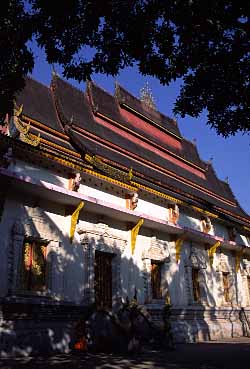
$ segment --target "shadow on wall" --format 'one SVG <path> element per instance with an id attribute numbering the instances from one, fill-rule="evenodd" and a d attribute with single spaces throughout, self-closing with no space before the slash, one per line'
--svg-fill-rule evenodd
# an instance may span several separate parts
<path id="1" fill-rule="evenodd" d="M 30 208 L 33 198 L 26 198 L 22 208 L 21 226 L 23 233 L 19 230 L 19 236 L 23 238 L 18 247 L 12 239 L 9 246 L 9 260 L 10 266 L 9 270 L 13 273 L 13 266 L 17 265 L 17 284 L 14 290 L 11 285 L 13 276 L 9 275 L 9 294 L 0 300 L 0 305 L 2 316 L 0 320 L 0 350 L 1 356 L 21 355 L 26 356 L 42 353 L 63 352 L 69 352 L 73 347 L 76 337 L 76 324 L 89 313 L 88 306 L 94 301 L 96 284 L 97 282 L 89 268 L 94 268 L 95 250 L 113 254 L 112 277 L 112 298 L 118 305 L 126 300 L 127 295 L 131 299 L 135 293 L 143 300 L 144 292 L 143 278 L 142 271 L 131 257 L 126 257 L 124 252 L 116 253 L 118 247 L 116 239 L 107 243 L 108 237 L 104 234 L 97 237 L 85 237 L 85 247 L 76 237 L 72 245 L 69 241 L 68 232 L 70 225 L 70 217 L 65 215 L 65 209 L 43 200 L 38 200 L 39 208 L 30 213 Z M 47 242 L 47 286 L 46 291 L 22 290 L 20 279 L 23 251 L 18 253 L 14 248 L 23 248 L 25 240 Z M 210 339 L 207 321 L 213 320 L 213 329 L 224 329 L 217 322 L 215 310 L 210 311 L 208 319 L 205 307 L 201 306 L 190 305 L 188 309 L 179 309 L 173 306 L 172 319 L 174 331 L 180 339 L 193 341 L 203 339 Z M 177 279 L 178 269 L 176 269 L 168 283 L 169 291 L 176 289 L 176 280 L 181 281 L 178 287 L 181 291 L 187 290 L 185 278 Z M 163 307 L 151 304 L 148 309 L 154 319 L 161 317 Z M 211 302 L 213 297 L 207 288 L 206 292 Z M 63 233 L 58 226 L 59 218 L 63 228 Z M 176 263 L 172 254 L 170 263 Z M 19 261 L 14 260 L 19 254 Z M 210 278 L 209 271 L 206 278 Z M 106 275 L 107 280 L 111 275 Z"/>

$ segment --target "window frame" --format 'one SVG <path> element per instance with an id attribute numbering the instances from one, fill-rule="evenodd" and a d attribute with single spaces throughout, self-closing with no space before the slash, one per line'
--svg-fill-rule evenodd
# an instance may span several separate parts
<path id="1" fill-rule="evenodd" d="M 19 272 L 20 274 L 19 287 L 18 289 L 24 292 L 34 294 L 46 293 L 48 290 L 48 246 L 49 242 L 38 239 L 29 238 L 25 237 L 23 243 L 21 259 L 21 263 Z M 44 259 L 44 269 L 43 274 L 44 284 L 43 288 L 39 289 L 33 289 L 32 286 L 33 281 L 32 280 L 32 270 L 34 270 L 35 261 L 33 257 L 35 254 L 33 249 L 40 246 L 45 248 Z M 28 269 L 29 270 L 25 271 L 25 244 L 29 244 L 30 249 L 29 254 Z M 25 273 L 29 274 L 28 275 L 28 288 L 23 285 L 24 281 Z"/>
<path id="2" fill-rule="evenodd" d="M 152 300 L 161 300 L 163 299 L 162 288 L 162 275 L 163 263 L 160 261 L 152 260 L 151 258 L 151 267 L 150 274 L 151 290 L 151 294 Z M 157 266 L 159 275 L 160 275 L 159 288 L 159 294 L 157 297 L 157 293 L 154 297 L 154 290 L 153 286 L 154 282 L 153 277 L 153 265 Z M 156 285 L 156 291 L 158 287 Z"/>
<path id="3" fill-rule="evenodd" d="M 192 267 L 191 274 L 192 272 L 192 283 L 193 299 L 194 303 L 196 303 L 200 304 L 201 302 L 201 296 L 200 283 L 200 279 L 199 272 L 200 274 L 200 269 L 196 267 Z M 193 277 L 195 276 L 196 278 Z"/>
<path id="4" fill-rule="evenodd" d="M 222 277 L 223 291 L 223 295 L 224 303 L 226 304 L 230 304 L 231 301 L 230 296 L 230 282 L 229 278 L 230 276 L 230 272 L 222 272 Z M 225 279 L 227 282 L 227 286 L 225 286 Z M 225 277 L 227 278 L 224 278 Z"/>
<path id="5" fill-rule="evenodd" d="M 13 298 L 18 297 L 31 297 L 52 298 L 63 300 L 63 283 L 61 275 L 57 276 L 53 267 L 52 269 L 52 263 L 57 265 L 58 259 L 59 247 L 61 246 L 61 242 L 56 235 L 54 235 L 48 231 L 46 231 L 45 223 L 43 217 L 39 223 L 38 222 L 37 218 L 31 218 L 27 219 L 18 219 L 13 223 L 8 252 L 8 295 Z M 24 242 L 32 240 L 36 242 L 46 244 L 46 251 L 47 249 L 46 258 L 47 265 L 46 278 L 46 289 L 43 291 L 31 291 L 22 289 L 21 280 L 22 256 Z M 41 230 L 41 224 L 45 225 Z"/>

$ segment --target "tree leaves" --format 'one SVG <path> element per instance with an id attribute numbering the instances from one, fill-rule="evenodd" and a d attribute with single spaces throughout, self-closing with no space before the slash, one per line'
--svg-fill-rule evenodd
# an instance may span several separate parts
<path id="1" fill-rule="evenodd" d="M 92 0 L 62 0 L 58 6 L 47 0 L 30 0 L 29 12 L 25 10 L 22 0 L 3 1 L 5 10 L 1 12 L 0 18 L 1 54 L 0 58 L 1 104 L 1 113 L 6 112 L 14 95 L 23 85 L 23 78 L 33 67 L 32 53 L 27 48 L 27 40 L 36 37 L 39 45 L 45 48 L 48 63 L 59 63 L 63 68 L 65 77 L 81 81 L 91 77 L 92 73 L 103 73 L 109 75 L 115 75 L 128 66 L 137 65 L 141 74 L 157 77 L 162 84 L 168 84 L 177 78 L 183 78 L 183 84 L 174 108 L 175 114 L 197 116 L 206 108 L 208 112 L 208 123 L 224 136 L 241 131 L 250 132 L 249 93 L 250 65 L 249 61 L 250 51 L 250 3 L 242 0 L 211 0 L 207 2 L 195 0 L 129 0 L 125 1 L 111 0 L 102 1 Z"/>

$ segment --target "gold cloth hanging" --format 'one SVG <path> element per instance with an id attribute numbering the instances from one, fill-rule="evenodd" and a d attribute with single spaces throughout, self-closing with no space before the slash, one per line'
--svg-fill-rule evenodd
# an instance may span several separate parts
<path id="1" fill-rule="evenodd" d="M 218 240 L 215 244 L 208 249 L 208 254 L 211 267 L 213 264 L 214 255 L 216 252 L 218 247 L 219 248 L 221 244 L 220 240 L 219 242 Z"/>
<path id="2" fill-rule="evenodd" d="M 70 243 L 72 243 L 74 236 L 76 226 L 79 216 L 79 214 L 81 210 L 84 206 L 84 202 L 82 201 L 81 201 L 76 209 L 73 213 L 71 217 L 71 224 L 69 236 L 70 240 Z"/>
<path id="3" fill-rule="evenodd" d="M 134 252 L 136 243 L 136 239 L 139 232 L 140 228 L 143 224 L 144 223 L 144 219 L 140 219 L 136 225 L 132 228 L 131 233 L 131 251 L 133 255 Z"/>

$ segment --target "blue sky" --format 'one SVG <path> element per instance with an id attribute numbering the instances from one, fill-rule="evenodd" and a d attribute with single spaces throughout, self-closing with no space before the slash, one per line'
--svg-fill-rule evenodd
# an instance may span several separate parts
<path id="1" fill-rule="evenodd" d="M 196 139 L 198 149 L 200 156 L 203 160 L 208 160 L 213 156 L 213 165 L 218 177 L 222 179 L 229 178 L 229 183 L 235 196 L 245 211 L 249 214 L 250 210 L 250 136 L 239 134 L 226 139 L 217 135 L 215 131 L 206 125 L 206 116 L 204 112 L 198 119 L 194 119 L 188 116 L 184 119 L 180 118 L 177 119 L 179 127 L 183 136 L 190 140 Z M 179 92 L 180 81 L 175 82 L 168 86 L 162 86 L 156 78 L 144 77 L 139 74 L 136 68 L 128 68 L 120 73 L 120 75 L 115 78 L 102 75 L 93 75 L 93 79 L 96 83 L 109 92 L 114 93 L 114 84 L 116 80 L 124 87 L 134 95 L 138 96 L 141 88 L 148 82 L 155 98 L 158 110 L 170 117 L 173 116 L 172 111 L 175 99 Z M 35 55 L 35 65 L 32 76 L 39 81 L 47 85 L 50 85 L 52 67 L 46 62 L 44 53 L 32 42 L 31 47 Z M 86 85 L 70 79 L 70 83 L 84 90 Z M 56 70 L 62 77 L 62 72 L 61 68 L 57 66 Z"/>

